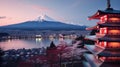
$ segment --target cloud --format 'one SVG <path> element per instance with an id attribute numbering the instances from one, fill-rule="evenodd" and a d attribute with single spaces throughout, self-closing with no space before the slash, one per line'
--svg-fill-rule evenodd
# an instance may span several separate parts
<path id="1" fill-rule="evenodd" d="M 40 14 L 43 15 L 48 15 L 55 18 L 56 16 L 57 18 L 57 14 L 55 10 L 51 8 L 49 8 L 45 6 L 36 5 L 32 5 L 31 8 L 36 11 L 39 12 L 39 16 Z"/>
<path id="2" fill-rule="evenodd" d="M 80 3 L 80 0 L 76 0 L 72 3 L 74 4 L 71 4 L 71 7 L 74 8 L 80 5 L 81 1 Z"/>
<path id="3" fill-rule="evenodd" d="M 52 10 L 48 8 L 43 6 L 33 5 L 32 4 L 32 8 L 39 11 L 44 12 L 52 12 Z"/>
<path id="4" fill-rule="evenodd" d="M 5 16 L 0 16 L 0 19 L 5 19 L 7 17 Z"/>

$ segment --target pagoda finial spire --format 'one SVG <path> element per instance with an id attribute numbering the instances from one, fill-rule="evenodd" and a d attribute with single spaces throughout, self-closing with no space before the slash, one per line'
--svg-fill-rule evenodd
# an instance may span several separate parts
<path id="1" fill-rule="evenodd" d="M 110 8 L 111 7 L 110 0 L 107 0 L 107 8 Z"/>

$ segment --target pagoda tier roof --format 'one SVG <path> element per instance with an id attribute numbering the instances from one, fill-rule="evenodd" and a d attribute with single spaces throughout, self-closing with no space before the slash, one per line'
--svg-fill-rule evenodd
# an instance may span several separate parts
<path id="1" fill-rule="evenodd" d="M 100 53 L 105 49 L 94 45 L 85 45 L 86 48 L 91 52 L 96 55 Z"/>
<path id="2" fill-rule="evenodd" d="M 84 55 L 83 55 L 85 58 L 90 63 L 91 67 L 105 67 L 106 66 L 106 67 L 113 67 L 114 66 L 114 67 L 119 67 L 120 64 L 118 64 L 116 65 L 116 62 L 115 65 L 114 64 L 112 64 L 113 62 L 112 63 L 106 64 L 106 62 L 103 62 L 98 59 L 96 59 L 96 57 L 94 57 L 102 52 L 106 49 L 100 48 L 101 47 L 95 46 L 95 45 L 85 45 L 85 46 L 89 51 L 92 52 L 93 54 L 87 54 L 87 53 L 84 53 Z M 104 64 L 105 63 L 105 64 Z"/>
<path id="3" fill-rule="evenodd" d="M 92 36 L 87 36 L 84 38 L 89 39 L 93 41 L 96 41 L 98 39 L 96 35 L 90 35 Z"/>
<path id="4" fill-rule="evenodd" d="M 120 52 L 116 51 L 109 51 L 105 49 L 105 51 L 104 49 L 101 53 L 97 54 L 100 56 L 107 57 L 120 57 Z M 113 49 L 114 49 L 114 48 L 113 47 Z"/>
<path id="5" fill-rule="evenodd" d="M 97 24 L 101 27 L 120 27 L 120 22 L 118 23 L 109 23 Z"/>
<path id="6" fill-rule="evenodd" d="M 85 52 L 84 56 L 87 61 L 88 61 L 91 66 L 89 67 L 119 67 L 120 65 L 117 61 L 113 62 L 114 61 L 110 62 L 110 63 L 105 61 L 103 62 L 98 59 L 96 59 L 96 57 L 92 54 L 86 54 Z"/>
<path id="7" fill-rule="evenodd" d="M 84 53 L 83 55 L 88 62 L 89 62 L 90 66 L 91 67 L 100 67 L 103 62 L 99 60 L 92 54 L 90 54 Z"/>
<path id="8" fill-rule="evenodd" d="M 103 41 L 114 42 L 120 42 L 120 38 L 111 37 L 105 36 L 101 38 L 98 38 L 99 41 Z"/>
<path id="9" fill-rule="evenodd" d="M 91 67 L 90 63 L 88 61 L 84 60 L 82 62 L 84 66 L 85 67 Z"/>
<path id="10" fill-rule="evenodd" d="M 100 19 L 101 16 L 108 14 L 120 14 L 120 10 L 115 10 L 112 8 L 108 8 L 105 10 L 98 10 L 94 15 L 90 16 L 89 15 L 89 19 Z"/>
<path id="11" fill-rule="evenodd" d="M 86 30 L 97 30 L 97 25 L 95 26 L 86 28 Z"/>

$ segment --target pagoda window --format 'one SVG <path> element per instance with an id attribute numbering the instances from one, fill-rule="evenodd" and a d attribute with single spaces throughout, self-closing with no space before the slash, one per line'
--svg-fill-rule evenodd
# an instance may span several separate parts
<path id="1" fill-rule="evenodd" d="M 103 15 L 105 16 L 100 17 L 100 21 L 101 23 L 105 23 L 107 20 L 107 15 Z"/>
<path id="2" fill-rule="evenodd" d="M 108 34 L 120 34 L 120 30 L 108 30 Z"/>
<path id="3" fill-rule="evenodd" d="M 106 34 L 107 32 L 107 28 L 100 28 L 100 34 Z"/>
<path id="4" fill-rule="evenodd" d="M 120 42 L 108 42 L 107 46 L 110 48 L 120 48 Z"/>
<path id="5" fill-rule="evenodd" d="M 102 47 L 106 47 L 107 43 L 108 42 L 103 41 L 105 42 L 101 42 L 98 44 Z"/>
<path id="6" fill-rule="evenodd" d="M 108 21 L 111 22 L 120 22 L 120 18 L 111 17 L 113 18 L 108 18 Z"/>

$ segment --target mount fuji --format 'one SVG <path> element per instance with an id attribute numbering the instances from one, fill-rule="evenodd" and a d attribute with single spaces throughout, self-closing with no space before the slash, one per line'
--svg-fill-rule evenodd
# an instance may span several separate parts
<path id="1" fill-rule="evenodd" d="M 50 17 L 46 15 L 38 17 L 38 20 L 30 21 L 28 21 L 16 24 L 9 25 L 5 26 L 1 26 L 0 28 L 3 29 L 12 29 L 25 30 L 86 30 L 84 29 L 88 26 L 83 26 L 77 25 L 67 24 L 62 22 L 56 21 Z"/>

